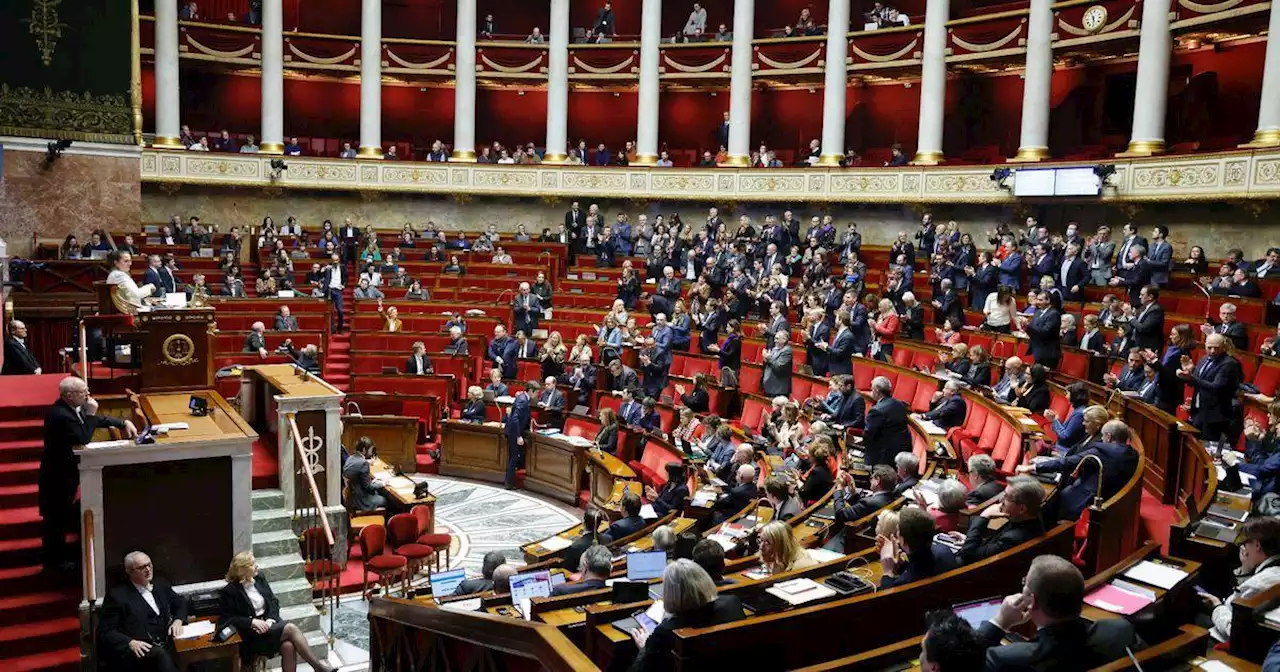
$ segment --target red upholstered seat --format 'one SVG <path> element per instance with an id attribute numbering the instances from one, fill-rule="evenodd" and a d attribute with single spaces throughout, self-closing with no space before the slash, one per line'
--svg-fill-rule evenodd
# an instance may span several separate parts
<path id="1" fill-rule="evenodd" d="M 387 527 L 380 525 L 372 525 L 362 528 L 358 536 L 363 560 L 363 594 L 368 597 L 368 576 L 371 571 L 377 575 L 378 579 L 385 587 L 389 581 L 404 573 L 408 563 L 408 558 L 388 552 L 387 544 Z"/>
<path id="2" fill-rule="evenodd" d="M 431 547 L 436 552 L 436 569 L 440 570 L 440 554 L 443 550 L 445 568 L 449 567 L 452 541 L 451 535 L 428 531 L 434 529 L 433 512 L 432 508 L 421 504 L 413 507 L 410 512 L 417 522 L 416 532 L 417 536 L 416 543 Z"/>
<path id="3" fill-rule="evenodd" d="M 377 555 L 365 560 L 366 567 L 381 571 L 388 571 L 400 569 L 405 567 L 407 563 L 407 558 L 399 555 Z"/>
<path id="4" fill-rule="evenodd" d="M 761 382 L 762 376 L 762 369 L 754 367 L 743 367 L 738 371 L 739 379 L 738 377 L 739 388 L 742 393 L 757 394 L 762 394 Z"/>

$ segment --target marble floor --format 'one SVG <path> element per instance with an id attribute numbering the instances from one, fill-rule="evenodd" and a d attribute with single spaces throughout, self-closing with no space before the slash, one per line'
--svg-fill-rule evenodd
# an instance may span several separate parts
<path id="1" fill-rule="evenodd" d="M 521 545 L 550 535 L 581 521 L 581 510 L 522 491 L 507 491 L 500 486 L 434 475 L 429 481 L 431 491 L 436 497 L 436 532 L 447 532 L 454 537 L 450 562 L 451 568 L 462 567 L 478 575 L 485 553 L 496 550 L 503 552 L 509 562 L 523 564 Z M 341 663 L 343 672 L 356 672 L 369 669 L 367 603 L 358 594 L 343 598 L 333 618 L 334 645 L 329 659 L 335 664 Z M 328 630 L 330 621 L 327 613 L 322 619 L 322 627 Z M 427 583 L 424 577 L 414 583 Z"/>

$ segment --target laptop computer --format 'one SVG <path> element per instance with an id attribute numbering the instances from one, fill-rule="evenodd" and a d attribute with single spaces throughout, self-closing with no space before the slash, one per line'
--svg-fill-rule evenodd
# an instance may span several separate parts
<path id="1" fill-rule="evenodd" d="M 979 628 L 982 623 L 994 617 L 997 613 L 1003 601 L 1003 597 L 997 596 L 953 605 L 952 609 L 954 613 L 964 619 L 975 629 Z"/>
<path id="2" fill-rule="evenodd" d="M 431 574 L 430 579 L 431 592 L 433 596 L 440 597 L 445 597 L 453 595 L 458 586 L 466 577 L 465 569 L 460 568 L 443 572 L 435 572 Z"/>
<path id="3" fill-rule="evenodd" d="M 641 552 L 630 552 L 626 554 L 627 562 L 627 581 L 646 581 L 661 578 L 667 564 L 667 555 L 665 551 L 643 551 Z"/>

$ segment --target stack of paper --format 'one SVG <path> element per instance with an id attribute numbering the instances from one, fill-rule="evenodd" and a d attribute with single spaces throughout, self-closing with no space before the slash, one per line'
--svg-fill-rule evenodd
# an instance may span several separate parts
<path id="1" fill-rule="evenodd" d="M 727 552 L 736 546 L 736 541 L 732 538 L 728 536 L 720 534 L 710 534 L 707 538 L 714 541 L 722 546 Z"/>
<path id="2" fill-rule="evenodd" d="M 808 578 L 799 578 L 788 581 L 781 582 L 768 589 L 767 592 L 785 601 L 794 606 L 817 600 L 835 596 L 837 593 L 831 589 Z"/>
<path id="3" fill-rule="evenodd" d="M 1264 620 L 1268 623 L 1275 626 L 1280 627 L 1280 607 L 1265 612 L 1264 616 Z"/>
<path id="4" fill-rule="evenodd" d="M 917 418 L 917 421 L 920 427 L 929 435 L 945 435 L 946 431 L 931 421 L 923 418 Z"/>
<path id="5" fill-rule="evenodd" d="M 215 626 L 214 621 L 202 620 L 183 625 L 181 634 L 175 639 L 192 639 L 208 635 L 214 632 Z"/>
<path id="6" fill-rule="evenodd" d="M 640 516 L 645 519 L 656 519 L 660 517 L 656 512 L 651 504 L 643 504 L 640 511 Z"/>
<path id="7" fill-rule="evenodd" d="M 572 544 L 572 540 L 559 536 L 554 536 L 539 542 L 539 545 L 544 549 L 550 552 L 555 552 L 567 548 Z"/>
<path id="8" fill-rule="evenodd" d="M 717 499 L 718 495 L 716 491 L 708 489 L 697 491 L 693 497 L 691 503 L 692 506 L 703 507 L 709 506 Z"/>
<path id="9" fill-rule="evenodd" d="M 1088 594 L 1084 599 L 1085 603 L 1110 612 L 1128 616 L 1135 613 L 1150 604 L 1154 603 L 1154 597 L 1130 590 L 1113 583 L 1108 583 Z"/>
<path id="10" fill-rule="evenodd" d="M 1144 560 L 1131 567 L 1122 574 L 1137 581 L 1168 590 L 1173 588 L 1178 582 L 1187 577 L 1188 573 L 1175 567 Z"/>

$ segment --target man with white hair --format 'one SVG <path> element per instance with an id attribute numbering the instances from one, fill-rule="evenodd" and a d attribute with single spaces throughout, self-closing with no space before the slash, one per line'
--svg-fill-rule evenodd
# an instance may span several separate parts
<path id="1" fill-rule="evenodd" d="M 935 424 L 942 429 L 947 429 L 963 424 L 967 411 L 966 403 L 960 392 L 960 384 L 954 380 L 949 380 L 944 385 L 943 389 L 936 394 L 931 404 L 931 410 L 918 416 Z"/>
<path id="2" fill-rule="evenodd" d="M 247 353 L 257 353 L 263 359 L 267 358 L 268 354 L 264 335 L 265 329 L 265 324 L 260 321 L 252 323 L 250 333 L 246 336 L 242 352 Z"/>
<path id="3" fill-rule="evenodd" d="M 1005 374 L 992 390 L 996 400 L 1003 404 L 1012 404 L 1017 395 L 1016 391 L 1025 382 L 1026 376 L 1024 362 L 1018 357 L 1014 356 L 1006 359 L 1004 364 Z"/>
<path id="4" fill-rule="evenodd" d="M 543 309 L 539 297 L 531 293 L 531 286 L 527 281 L 519 284 L 518 293 L 513 303 L 514 319 L 514 329 L 518 332 L 523 332 L 528 336 L 532 337 L 533 331 L 537 329 Z"/>
<path id="5" fill-rule="evenodd" d="M 917 301 L 913 292 L 907 291 L 902 296 L 902 306 L 900 312 L 901 333 L 904 338 L 915 340 L 924 340 L 924 327 L 923 306 Z"/>
<path id="6" fill-rule="evenodd" d="M 911 451 L 912 444 L 907 421 L 908 411 L 906 405 L 893 397 L 892 382 L 885 376 L 876 376 L 871 383 L 871 394 L 874 404 L 866 413 L 862 445 L 864 452 L 864 461 L 867 466 L 882 465 L 892 465 L 898 453 Z"/>
<path id="7" fill-rule="evenodd" d="M 919 482 L 920 458 L 913 452 L 903 452 L 897 454 L 894 459 L 895 473 L 898 480 L 893 491 L 895 495 L 900 495 L 914 488 Z"/>
<path id="8" fill-rule="evenodd" d="M 713 524 L 719 524 L 748 506 L 751 502 L 757 498 L 758 491 L 755 481 L 756 472 L 754 466 L 750 464 L 739 464 L 736 473 L 736 483 L 726 492 L 721 495 L 716 502 L 713 511 Z"/>
<path id="9" fill-rule="evenodd" d="M 452 355 L 469 355 L 469 350 L 468 344 L 463 335 L 462 329 L 456 326 L 449 327 L 450 343 L 444 347 L 444 353 Z"/>
<path id="10" fill-rule="evenodd" d="M 663 271 L 663 276 L 657 281 L 657 285 L 650 301 L 650 309 L 653 314 L 661 313 L 669 315 L 673 312 L 674 303 L 681 295 L 681 280 L 675 276 L 675 272 L 673 266 L 664 266 Z"/>
<path id="11" fill-rule="evenodd" d="M 564 414 L 566 403 L 565 396 L 557 387 L 557 379 L 553 376 L 549 376 L 544 379 L 542 388 L 538 394 L 536 407 L 543 411 L 546 423 L 557 427 L 562 427 L 564 422 Z"/>
<path id="12" fill-rule="evenodd" d="M 178 671 L 174 638 L 180 634 L 188 613 L 187 603 L 165 580 L 156 578 L 153 562 L 145 553 L 134 551 L 125 556 L 123 565 L 130 582 L 111 589 L 104 601 L 99 628 L 102 656 L 109 661 L 108 670 L 174 672 Z"/>
<path id="13" fill-rule="evenodd" d="M 66 533 L 79 530 L 79 509 L 75 500 L 80 481 L 74 448 L 90 443 L 97 428 L 108 427 L 120 429 L 130 438 L 137 436 L 137 430 L 131 421 L 96 414 L 99 403 L 90 396 L 87 385 L 83 379 L 68 376 L 59 383 L 60 398 L 47 410 L 44 421 L 44 444 L 39 473 L 39 505 L 43 529 L 42 562 L 46 571 L 74 571 L 77 553 L 65 543 Z"/>
<path id="14" fill-rule="evenodd" d="M 1062 520 L 1076 520 L 1082 511 L 1097 500 L 1104 501 L 1117 494 L 1133 475 L 1138 466 L 1139 456 L 1136 450 L 1129 445 L 1131 430 L 1122 420 L 1110 420 L 1103 425 L 1100 439 L 1089 443 L 1085 449 L 1074 454 L 1042 460 L 1029 465 L 1019 465 L 1016 472 L 1034 474 L 1061 473 L 1065 475 L 1059 484 L 1059 495 L 1051 501 L 1052 509 L 1044 518 L 1051 521 Z M 1092 455 L 1096 460 L 1085 460 Z"/>

